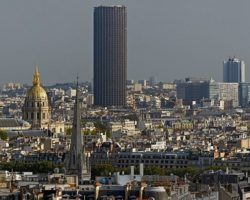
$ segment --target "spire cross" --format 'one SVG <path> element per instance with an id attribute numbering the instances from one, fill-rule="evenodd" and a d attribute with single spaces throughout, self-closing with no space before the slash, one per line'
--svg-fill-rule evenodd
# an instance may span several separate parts
<path id="1" fill-rule="evenodd" d="M 37 64 L 35 67 L 35 71 L 33 81 L 33 85 L 40 85 L 40 77 L 38 69 L 38 68 Z"/>

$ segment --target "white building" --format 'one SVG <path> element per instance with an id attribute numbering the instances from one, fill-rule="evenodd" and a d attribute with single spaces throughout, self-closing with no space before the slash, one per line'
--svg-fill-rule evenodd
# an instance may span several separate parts
<path id="1" fill-rule="evenodd" d="M 76 96 L 76 89 L 69 88 L 66 92 L 67 95 L 71 98 Z"/>

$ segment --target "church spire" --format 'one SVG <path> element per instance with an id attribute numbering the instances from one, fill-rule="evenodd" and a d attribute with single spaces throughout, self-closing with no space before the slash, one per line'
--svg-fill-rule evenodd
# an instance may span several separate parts
<path id="1" fill-rule="evenodd" d="M 40 77 L 38 69 L 38 67 L 36 64 L 35 69 L 35 70 L 33 78 L 33 85 L 35 86 L 40 85 Z"/>
<path id="2" fill-rule="evenodd" d="M 83 140 L 83 136 L 81 132 L 81 115 L 79 98 L 79 94 L 78 75 L 77 77 L 76 100 L 75 99 L 74 111 L 73 124 L 72 129 L 71 142 L 69 155 L 68 164 L 68 172 L 71 174 L 77 174 L 80 182 L 81 181 L 87 178 L 87 180 L 90 176 L 88 171 L 86 162 L 85 149 Z"/>

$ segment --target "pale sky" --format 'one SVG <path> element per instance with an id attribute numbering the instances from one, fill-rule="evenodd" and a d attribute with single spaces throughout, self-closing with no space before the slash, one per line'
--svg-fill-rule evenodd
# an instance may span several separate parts
<path id="1" fill-rule="evenodd" d="M 127 6 L 128 14 L 128 79 L 147 79 L 153 75 L 162 81 L 171 81 L 191 76 L 213 77 L 217 81 L 222 81 L 222 62 L 230 56 L 235 56 L 246 62 L 246 78 L 249 82 L 250 48 L 250 0 L 244 0 L 125 0 L 121 1 L 107 0 L 103 1 L 97 0 L 0 0 L 0 83 L 9 82 L 18 82 L 31 84 L 35 64 L 39 64 L 41 79 L 44 85 L 74 81 L 78 72 L 81 81 L 92 81 L 93 71 L 93 7 L 100 5 L 112 5 L 121 4 Z"/>

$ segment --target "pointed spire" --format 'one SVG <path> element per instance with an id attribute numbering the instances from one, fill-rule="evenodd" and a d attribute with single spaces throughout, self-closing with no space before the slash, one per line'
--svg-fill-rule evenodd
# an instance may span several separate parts
<path id="1" fill-rule="evenodd" d="M 89 178 L 90 176 L 86 163 L 85 148 L 83 140 L 83 136 L 81 132 L 81 112 L 79 98 L 79 88 L 78 77 L 77 75 L 76 92 L 76 99 L 74 107 L 74 113 L 72 129 L 71 141 L 70 150 L 68 158 L 68 168 L 67 170 L 69 174 L 77 174 L 79 178 L 80 182 L 81 181 L 86 178 Z"/>
<path id="2" fill-rule="evenodd" d="M 40 85 L 40 77 L 38 69 L 38 65 L 35 65 L 35 70 L 33 78 L 33 85 L 35 86 Z"/>

